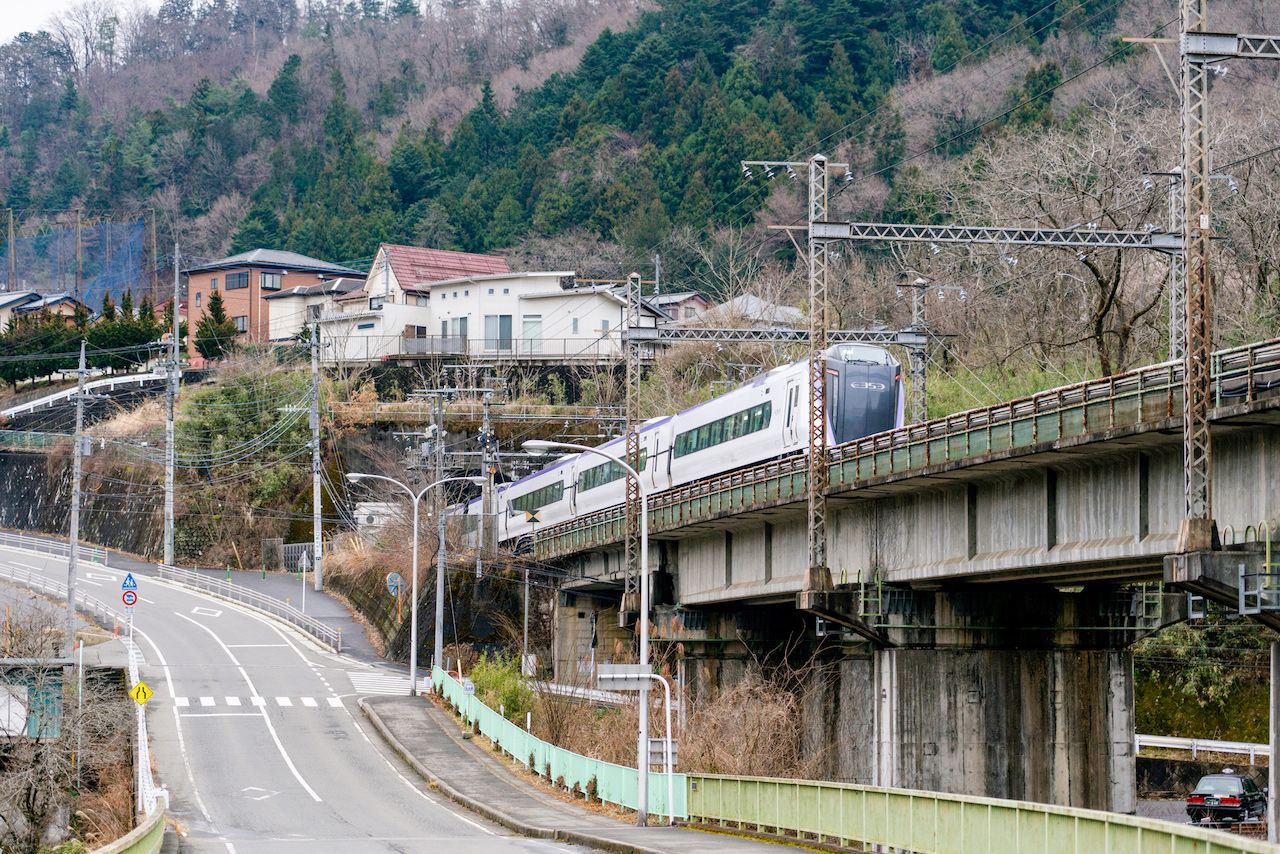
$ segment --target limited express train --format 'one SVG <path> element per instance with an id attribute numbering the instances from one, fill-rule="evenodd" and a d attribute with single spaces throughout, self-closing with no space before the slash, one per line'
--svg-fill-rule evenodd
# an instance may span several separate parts
<path id="1" fill-rule="evenodd" d="M 808 359 L 766 371 L 739 388 L 673 415 L 647 420 L 640 429 L 640 473 L 650 493 L 706 478 L 771 459 L 808 451 Z M 545 468 L 497 488 L 495 511 L 498 541 L 519 548 L 528 541 L 532 531 L 625 503 L 624 470 L 617 464 L 590 453 L 574 453 L 560 457 Z M 828 444 L 845 442 L 903 425 L 904 392 L 899 361 L 883 348 L 859 344 L 844 344 L 831 347 L 824 355 L 827 382 Z M 621 458 L 625 453 L 625 438 L 615 438 L 599 448 Z M 455 510 L 472 517 L 481 511 L 478 498 Z"/>

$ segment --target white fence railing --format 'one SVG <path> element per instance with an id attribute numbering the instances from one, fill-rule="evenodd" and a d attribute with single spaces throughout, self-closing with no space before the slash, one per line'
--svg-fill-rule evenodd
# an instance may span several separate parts
<path id="1" fill-rule="evenodd" d="M 85 382 L 85 391 L 112 391 L 121 386 L 135 386 L 140 387 L 148 383 L 166 380 L 166 374 L 157 370 L 143 373 L 113 376 Z M 0 412 L 0 416 L 9 417 L 30 413 L 42 408 L 50 407 L 61 402 L 72 400 L 77 391 L 75 386 L 57 391 L 36 399 L 10 407 Z"/>
<path id="2" fill-rule="evenodd" d="M 1193 759 L 1197 758 L 1200 752 L 1249 756 L 1250 765 L 1254 764 L 1258 756 L 1270 757 L 1270 744 L 1260 743 L 1235 742 L 1205 739 L 1187 738 L 1138 734 L 1135 737 L 1135 748 L 1140 752 L 1143 747 L 1183 750 L 1190 751 Z"/>
<path id="3" fill-rule="evenodd" d="M 296 608 L 278 599 L 223 579 L 176 567 L 160 565 L 158 569 L 160 578 L 257 610 L 279 619 L 310 635 L 336 652 L 341 652 L 341 629 L 330 626 L 308 615 Z"/>
<path id="4" fill-rule="evenodd" d="M 135 704 L 137 732 L 135 765 L 136 773 L 136 801 L 140 810 L 149 816 L 155 812 L 160 798 L 164 799 L 166 811 L 169 805 L 169 798 L 167 790 L 157 785 L 152 775 L 147 735 L 146 714 L 145 704 Z M 142 660 L 141 652 L 131 637 L 121 638 L 129 652 L 128 673 L 130 690 L 140 682 L 139 667 Z"/>
<path id="5" fill-rule="evenodd" d="M 70 546 L 65 540 L 50 539 L 6 532 L 0 532 L 0 548 L 8 548 L 61 557 L 69 557 Z M 106 549 L 87 545 L 82 543 L 80 547 L 80 557 L 82 561 L 108 565 L 108 553 Z"/>

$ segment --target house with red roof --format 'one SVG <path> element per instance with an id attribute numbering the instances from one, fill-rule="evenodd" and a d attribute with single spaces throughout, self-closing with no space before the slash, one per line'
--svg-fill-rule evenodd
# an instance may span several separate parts
<path id="1" fill-rule="evenodd" d="M 384 244 L 378 249 L 363 287 L 338 296 L 319 319 L 321 338 L 331 344 L 323 351 L 327 360 L 346 363 L 411 362 L 417 359 L 447 357 L 480 360 L 517 360 L 544 363 L 590 363 L 617 359 L 625 317 L 625 297 L 619 288 L 594 284 L 579 285 L 573 271 L 513 272 L 500 256 Z M 645 313 L 653 322 L 666 315 L 659 309 L 645 305 Z"/>

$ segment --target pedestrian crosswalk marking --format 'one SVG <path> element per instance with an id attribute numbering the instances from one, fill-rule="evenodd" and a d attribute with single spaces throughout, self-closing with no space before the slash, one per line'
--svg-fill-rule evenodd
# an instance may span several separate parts
<path id="1" fill-rule="evenodd" d="M 263 708 L 274 702 L 275 706 L 281 708 L 308 708 L 312 709 L 325 708 L 339 709 L 344 707 L 342 699 L 336 696 L 318 698 L 310 696 L 296 697 L 281 697 L 267 698 L 259 696 L 251 696 L 247 698 L 235 696 L 228 696 L 219 698 L 206 696 L 196 697 L 179 696 L 172 699 L 174 706 L 184 708 L 195 706 L 206 708 L 220 708 L 225 707 L 238 708 L 248 706 Z"/>
<path id="2" fill-rule="evenodd" d="M 363 695 L 392 695 L 407 694 L 409 690 L 409 680 L 407 676 L 383 671 L 372 670 L 370 671 L 348 671 L 347 674 L 356 693 Z M 425 676 L 419 678 L 419 692 L 427 691 L 428 681 Z"/>

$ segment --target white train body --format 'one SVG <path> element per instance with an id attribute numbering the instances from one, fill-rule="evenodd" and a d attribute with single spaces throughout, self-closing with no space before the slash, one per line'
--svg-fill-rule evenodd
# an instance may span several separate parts
<path id="1" fill-rule="evenodd" d="M 641 475 L 650 494 L 789 454 L 808 453 L 808 360 L 769 370 L 739 388 L 674 415 L 655 418 L 642 425 L 640 433 Z M 625 481 L 621 467 L 593 453 L 575 453 L 561 457 L 543 469 L 497 489 L 495 510 L 498 542 L 518 547 L 528 542 L 534 531 L 625 503 Z M 900 365 L 885 349 L 863 345 L 839 345 L 826 352 L 828 443 L 844 442 L 903 424 L 904 398 Z M 600 446 L 600 450 L 622 458 L 625 454 L 625 438 L 616 438 Z M 478 498 L 457 510 L 469 516 L 480 512 Z"/>

